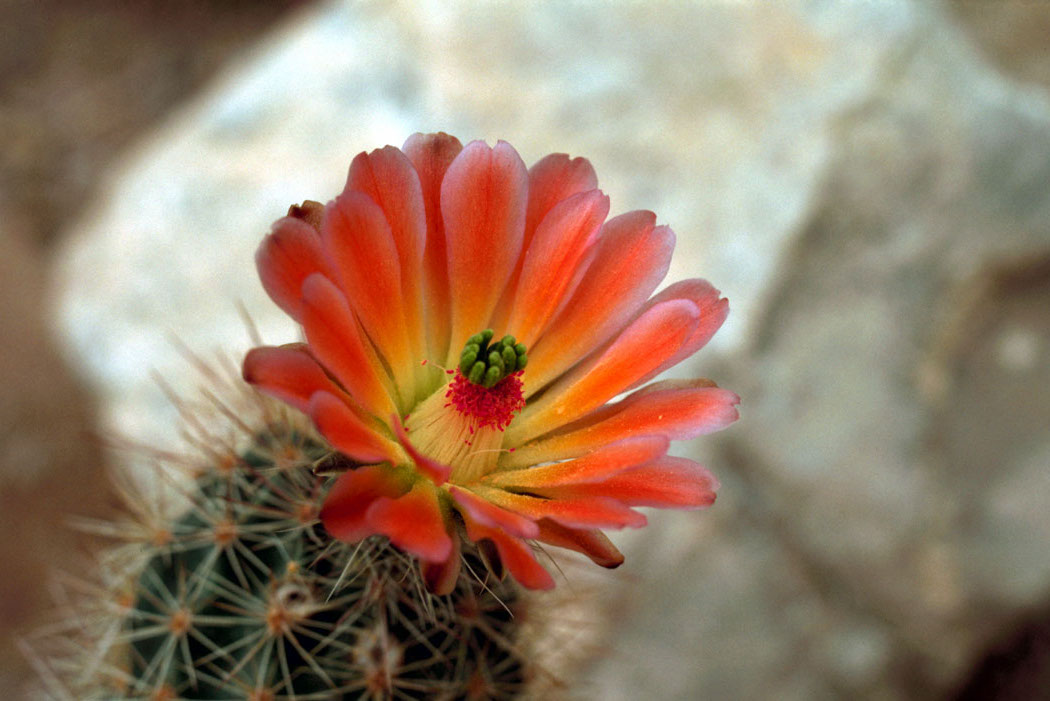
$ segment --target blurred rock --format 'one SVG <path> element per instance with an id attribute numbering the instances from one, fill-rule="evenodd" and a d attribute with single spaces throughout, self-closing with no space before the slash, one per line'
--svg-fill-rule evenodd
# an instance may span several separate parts
<path id="1" fill-rule="evenodd" d="M 813 592 L 835 611 L 868 617 L 875 636 L 893 640 L 887 655 L 874 655 L 885 690 L 903 696 L 926 695 L 949 687 L 979 649 L 1021 613 L 1044 603 L 1050 583 L 1050 516 L 1044 507 L 1050 458 L 1050 399 L 1039 388 L 1050 387 L 1050 296 L 1050 109 L 1045 93 L 1006 83 L 974 57 L 938 15 L 913 9 L 912 27 L 875 56 L 881 67 L 865 96 L 824 123 L 831 139 L 830 156 L 791 240 L 744 351 L 733 359 L 730 385 L 746 398 L 743 422 L 720 440 L 728 460 L 764 503 L 766 529 L 817 573 Z M 829 681 L 827 692 L 867 695 L 860 674 Z M 742 173 L 769 169 L 769 160 L 741 164 Z"/>
<path id="2" fill-rule="evenodd" d="M 0 535 L 0 672 L 0 689 L 13 690 L 30 675 L 28 663 L 16 648 L 14 636 L 25 634 L 44 620 L 43 613 L 52 607 L 47 586 L 59 567 L 84 554 L 87 539 L 72 531 L 65 519 L 74 508 L 84 516 L 99 516 L 108 512 L 109 490 L 102 465 L 101 446 L 92 424 L 92 406 L 85 391 L 56 351 L 44 313 L 45 281 L 40 253 L 23 235 L 19 220 L 9 217 L 0 226 L 0 307 L 3 311 L 3 332 L 0 336 L 0 452 L 0 513 L 3 525 Z"/>
<path id="3" fill-rule="evenodd" d="M 219 65 L 298 0 L 271 0 L 261 3 L 238 0 L 202 0 L 191 3 L 173 3 L 160 0 L 70 2 L 66 0 L 0 0 L 4 22 L 0 56 L 0 128 L 5 144 L 0 153 L 0 192 L 4 194 L 5 216 L 21 216 L 32 240 L 49 240 L 92 198 L 99 171 L 112 163 L 112 157 L 128 147 L 143 130 L 200 87 Z"/>
<path id="4" fill-rule="evenodd" d="M 980 2 L 973 0 L 952 0 L 945 4 L 955 18 L 994 65 L 1009 75 L 1018 79 L 1050 86 L 1050 43 L 1046 40 L 1050 32 L 1050 4 L 1043 2 Z"/>
<path id="5" fill-rule="evenodd" d="M 1045 509 L 1048 419 L 1048 349 L 1046 256 L 1050 256 L 1050 104 L 1043 92 L 1009 83 L 984 64 L 938 6 L 898 3 L 623 5 L 620 7 L 462 3 L 330 5 L 287 26 L 153 136 L 112 178 L 107 199 L 77 228 L 58 274 L 60 325 L 106 395 L 109 424 L 140 437 L 172 437 L 172 414 L 146 377 L 154 366 L 177 387 L 188 380 L 166 334 L 175 334 L 195 349 L 247 346 L 234 301 L 241 299 L 269 342 L 289 340 L 296 331 L 263 297 L 250 258 L 261 235 L 290 202 L 335 195 L 352 154 L 428 129 L 515 143 L 528 162 L 557 149 L 591 157 L 616 211 L 651 208 L 680 235 L 672 277 L 707 275 L 731 298 L 735 312 L 698 368 L 744 396 L 740 425 L 698 443 L 724 485 L 717 506 L 705 514 L 654 514 L 654 527 L 622 537 L 629 562 L 608 580 L 624 587 L 612 649 L 586 673 L 594 698 L 896 698 L 936 695 L 954 686 L 973 656 L 1015 616 L 1044 601 L 1050 588 L 1050 512 Z"/>

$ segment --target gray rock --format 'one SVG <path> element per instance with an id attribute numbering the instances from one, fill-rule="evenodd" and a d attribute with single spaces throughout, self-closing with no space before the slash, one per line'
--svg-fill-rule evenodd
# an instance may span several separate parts
<path id="1" fill-rule="evenodd" d="M 620 537 L 629 561 L 606 579 L 619 603 L 608 651 L 585 672 L 582 689 L 601 698 L 898 698 L 946 690 L 989 637 L 1050 592 L 1050 513 L 1045 509 L 1050 332 L 1047 257 L 1050 245 L 1050 103 L 1043 92 L 1009 83 L 985 65 L 937 6 L 902 3 L 628 4 L 614 6 L 462 3 L 409 12 L 397 4 L 324 5 L 284 27 L 158 132 L 113 175 L 108 196 L 74 231 L 56 276 L 60 325 L 73 357 L 86 366 L 104 393 L 110 426 L 141 439 L 172 439 L 173 415 L 147 377 L 154 366 L 178 389 L 193 383 L 167 336 L 174 333 L 194 349 L 247 347 L 234 301 L 241 300 L 269 342 L 289 341 L 297 332 L 261 293 L 250 258 L 261 235 L 290 202 L 335 195 L 352 154 L 425 130 L 441 129 L 469 138 L 506 138 L 531 162 L 552 150 L 590 156 L 616 212 L 648 207 L 679 232 L 679 249 L 670 277 L 707 276 L 730 297 L 735 312 L 708 351 L 677 374 L 707 373 L 744 396 L 740 424 L 685 449 L 704 458 L 724 482 L 717 507 L 703 514 L 654 514 L 651 528 Z"/>
<path id="2" fill-rule="evenodd" d="M 827 605 L 878 620 L 877 636 L 892 635 L 890 650 L 870 657 L 896 673 L 882 688 L 901 695 L 947 688 L 985 641 L 1019 613 L 1046 601 L 1050 558 L 1044 539 L 1049 522 L 1045 507 L 1049 409 L 1043 388 L 1050 385 L 1044 346 L 1049 335 L 1045 256 L 1050 252 L 1050 106 L 1043 92 L 1010 85 L 982 64 L 936 12 L 914 10 L 913 26 L 879 56 L 876 77 L 863 97 L 824 123 L 831 144 L 829 157 L 778 263 L 780 269 L 743 352 L 732 360 L 736 386 L 747 399 L 744 422 L 721 441 L 731 463 L 763 496 L 770 525 L 829 586 L 818 593 Z M 829 686 L 852 696 L 865 673 Z M 1010 360 L 1005 369 L 993 362 L 994 350 Z"/>

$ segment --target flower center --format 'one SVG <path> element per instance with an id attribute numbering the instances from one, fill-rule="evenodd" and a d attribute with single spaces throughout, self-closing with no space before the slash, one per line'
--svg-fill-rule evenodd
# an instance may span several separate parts
<path id="1" fill-rule="evenodd" d="M 504 378 L 490 388 L 472 382 L 458 370 L 455 379 L 449 384 L 445 395 L 447 407 L 452 407 L 467 420 L 471 427 L 471 432 L 483 428 L 491 427 L 501 432 L 509 425 L 514 415 L 524 408 L 522 373 L 518 371 Z"/>
<path id="2" fill-rule="evenodd" d="M 472 482 L 495 469 L 503 441 L 503 432 L 525 405 L 521 375 L 527 362 L 526 348 L 509 335 L 492 344 L 493 330 L 487 330 L 468 338 L 453 380 L 421 403 L 405 422 L 410 438 L 419 450 L 431 457 L 452 467 L 451 481 L 462 484 Z"/>
<path id="3" fill-rule="evenodd" d="M 513 335 L 507 335 L 495 343 L 490 343 L 494 334 L 493 329 L 487 329 L 469 338 L 460 356 L 459 371 L 473 384 L 491 389 L 506 377 L 524 369 L 528 361 L 525 344 L 517 343 Z"/>

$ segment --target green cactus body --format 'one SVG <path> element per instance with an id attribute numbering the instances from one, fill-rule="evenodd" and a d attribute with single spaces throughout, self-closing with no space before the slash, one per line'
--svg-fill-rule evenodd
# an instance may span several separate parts
<path id="1" fill-rule="evenodd" d="M 198 476 L 191 508 L 172 525 L 172 541 L 150 557 L 137 580 L 135 602 L 124 623 L 130 676 L 124 693 L 127 698 L 167 694 L 186 699 L 304 699 L 514 697 L 524 685 L 526 668 L 515 641 L 513 609 L 519 602 L 512 582 L 482 581 L 479 559 L 467 568 L 452 596 L 435 598 L 424 591 L 411 558 L 389 545 L 384 538 L 371 538 L 354 547 L 331 540 L 315 518 L 326 480 L 311 473 L 310 465 L 325 456 L 327 449 L 313 440 L 275 434 L 263 434 L 235 467 Z M 273 455 L 296 454 L 291 465 L 275 467 Z"/>

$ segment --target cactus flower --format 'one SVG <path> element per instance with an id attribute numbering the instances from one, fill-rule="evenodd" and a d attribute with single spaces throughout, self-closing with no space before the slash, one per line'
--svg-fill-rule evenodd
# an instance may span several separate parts
<path id="1" fill-rule="evenodd" d="M 536 558 L 532 542 L 573 549 L 605 567 L 617 567 L 624 558 L 601 530 L 644 526 L 647 518 L 633 507 L 700 508 L 714 502 L 717 483 L 707 470 L 689 459 L 667 456 L 668 444 L 723 428 L 737 418 L 738 396 L 705 379 L 648 381 L 702 348 L 725 320 L 729 304 L 711 284 L 699 279 L 681 281 L 652 296 L 668 270 L 675 234 L 646 210 L 608 218 L 609 200 L 599 189 L 589 161 L 551 154 L 528 169 L 510 144 L 467 143 L 441 133 L 411 136 L 401 150 L 390 146 L 354 158 L 343 193 L 326 205 L 307 201 L 276 222 L 257 252 L 258 271 L 269 297 L 302 326 L 306 343 L 253 349 L 243 361 L 246 381 L 306 413 L 341 458 L 344 467 L 326 496 L 320 519 L 332 536 L 350 543 L 378 533 L 419 558 L 425 580 L 433 592 L 447 592 L 459 570 L 461 538 L 476 542 L 496 572 L 507 570 L 525 587 L 544 590 L 555 582 Z"/>

